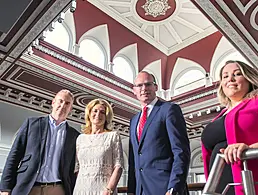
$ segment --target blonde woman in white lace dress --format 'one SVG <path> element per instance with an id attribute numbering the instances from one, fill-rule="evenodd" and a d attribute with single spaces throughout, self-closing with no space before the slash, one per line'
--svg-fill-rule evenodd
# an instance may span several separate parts
<path id="1" fill-rule="evenodd" d="M 78 174 L 74 190 L 73 195 L 116 195 L 117 193 L 116 187 L 121 176 L 123 165 L 123 154 L 121 140 L 118 132 L 111 131 L 111 125 L 113 117 L 113 111 L 110 105 L 107 101 L 100 99 L 94 99 L 85 107 L 85 116 L 86 126 L 82 133 L 77 139 L 76 147 L 77 151 L 77 160 L 75 170 Z"/>

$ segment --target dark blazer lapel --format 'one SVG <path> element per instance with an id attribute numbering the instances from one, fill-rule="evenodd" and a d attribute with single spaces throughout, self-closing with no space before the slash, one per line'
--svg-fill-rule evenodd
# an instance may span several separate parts
<path id="1" fill-rule="evenodd" d="M 141 145 L 143 141 L 143 139 L 144 139 L 148 128 L 152 122 L 156 114 L 160 108 L 160 106 L 162 103 L 162 102 L 158 100 L 154 106 L 144 126 L 142 134 L 139 145 Z"/>
<path id="2" fill-rule="evenodd" d="M 74 153 L 71 151 L 73 151 L 75 146 L 71 145 L 71 143 L 73 143 L 72 139 L 76 139 L 77 138 L 73 135 L 73 131 L 70 130 L 70 127 L 67 122 L 66 127 L 66 132 L 64 141 L 61 154 L 60 165 L 61 165 L 60 167 L 61 169 L 59 170 L 65 170 L 63 169 L 65 164 L 65 163 L 69 164 L 71 159 L 73 158 L 68 159 L 70 158 L 68 157 L 74 157 L 70 154 Z"/>
<path id="3" fill-rule="evenodd" d="M 43 154 L 46 142 L 47 135 L 49 123 L 49 119 L 48 117 L 50 116 L 47 116 L 41 120 L 40 121 L 39 125 L 41 140 L 41 144 L 40 155 L 45 155 Z"/>
<path id="4" fill-rule="evenodd" d="M 139 121 L 141 113 L 141 112 L 137 114 L 132 121 L 132 126 L 131 130 L 133 131 L 131 135 L 133 136 L 133 139 L 138 146 L 139 143 L 137 133 L 137 125 Z"/>

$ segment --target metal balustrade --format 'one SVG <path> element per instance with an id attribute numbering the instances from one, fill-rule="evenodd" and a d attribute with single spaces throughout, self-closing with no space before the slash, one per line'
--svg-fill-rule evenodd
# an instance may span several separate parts
<path id="1" fill-rule="evenodd" d="M 225 161 L 224 154 L 217 154 L 208 178 L 207 182 L 204 187 L 202 195 L 225 195 L 230 186 L 234 186 L 243 185 L 244 194 L 247 195 L 256 195 L 255 193 L 255 189 L 254 185 L 258 183 L 258 182 L 254 182 L 253 178 L 252 171 L 248 170 L 247 161 L 247 160 L 252 159 L 258 158 L 258 149 L 248 149 L 244 151 L 243 152 L 241 156 L 241 161 L 243 161 L 243 164 L 244 170 L 241 171 L 242 177 L 242 183 L 232 183 L 228 184 L 222 193 L 223 194 L 216 193 L 215 191 L 220 179 L 224 167 L 226 162 Z"/>

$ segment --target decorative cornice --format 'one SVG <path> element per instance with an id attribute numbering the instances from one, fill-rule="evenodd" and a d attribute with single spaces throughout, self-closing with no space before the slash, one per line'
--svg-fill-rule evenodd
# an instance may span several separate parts
<path id="1" fill-rule="evenodd" d="M 182 112 L 185 114 L 196 112 L 197 110 L 201 110 L 205 108 L 207 111 L 207 108 L 212 107 L 219 105 L 218 99 L 217 98 L 213 98 L 213 99 L 203 101 L 198 103 L 192 104 L 186 107 L 182 107 Z"/>
<path id="2" fill-rule="evenodd" d="M 35 48 L 42 52 L 47 54 L 66 63 L 71 65 L 90 74 L 94 75 L 94 76 L 99 78 L 112 84 L 117 86 L 130 92 L 132 92 L 132 90 L 131 88 L 116 81 L 96 71 L 81 64 L 75 61 L 60 54 L 41 45 L 37 45 Z"/>
<path id="3" fill-rule="evenodd" d="M 1 64 L 0 65 L 0 76 L 6 71 L 4 70 L 8 70 L 6 69 L 12 64 L 9 62 L 5 61 Z"/>
<path id="4" fill-rule="evenodd" d="M 73 81 L 77 81 L 85 85 L 85 81 L 88 85 L 89 83 L 92 89 L 96 84 L 96 88 L 104 90 L 105 89 L 117 96 L 123 95 L 124 94 L 118 92 L 99 84 L 94 81 L 94 83 L 88 79 L 84 77 L 57 65 L 33 55 L 29 56 L 30 55 L 23 55 L 22 58 L 29 62 L 31 62 L 34 64 L 39 65 L 44 68 L 48 69 L 61 75 L 68 79 L 64 79 L 35 67 L 23 62 L 19 61 L 15 62 L 19 65 L 39 74 L 53 79 L 60 82 L 76 88 L 80 91 L 95 95 L 96 96 L 107 100 L 107 101 L 115 103 L 115 104 L 131 110 L 137 112 L 140 110 L 134 107 L 133 107 L 109 97 L 99 93 L 93 90 L 88 89 L 74 82 L 71 82 Z M 135 100 L 135 106 L 139 107 L 139 102 L 132 98 L 127 98 L 125 97 L 121 100 L 128 101 L 132 106 Z M 71 81 L 68 80 L 70 77 Z M 55 67 L 56 69 L 52 68 Z"/>
<path id="5" fill-rule="evenodd" d="M 236 16 L 227 5 L 225 2 L 220 0 L 220 1 L 217 0 L 218 5 L 222 8 L 222 9 L 234 23 L 237 27 L 243 34 L 256 50 L 257 52 L 258 48 L 258 45 L 254 38 L 252 36 L 244 26 L 239 20 Z M 248 5 L 247 4 L 247 8 L 252 5 L 250 4 Z M 251 2 L 252 4 L 256 2 L 254 1 L 252 2 Z M 250 0 L 249 2 L 250 3 Z"/>
<path id="6" fill-rule="evenodd" d="M 196 100 L 202 98 L 206 96 L 212 95 L 217 93 L 217 89 L 213 89 L 213 90 L 208 91 L 204 93 L 198 94 L 194 96 L 192 96 L 186 99 L 176 102 L 176 103 L 180 105 L 183 104 Z"/>
<path id="7" fill-rule="evenodd" d="M 255 53 L 248 45 L 243 39 L 237 32 L 229 23 L 224 17 L 215 7 L 210 1 L 204 0 L 196 0 L 196 2 L 213 21 L 218 25 L 220 29 L 222 29 L 225 33 L 238 48 L 251 60 L 254 65 L 257 65 L 258 63 L 258 57 Z"/>
<path id="8" fill-rule="evenodd" d="M 30 45 L 32 41 L 36 39 L 39 35 L 49 24 L 56 16 L 57 18 L 58 13 L 64 9 L 70 2 L 70 0 L 56 0 L 54 3 L 38 21 L 30 30 L 22 40 L 9 55 L 15 58 L 17 58 L 24 50 L 26 48 Z"/>
<path id="9" fill-rule="evenodd" d="M 42 98 L 42 96 L 33 95 L 28 93 L 24 91 L 23 92 L 19 89 L 20 92 L 18 94 L 16 88 L 11 88 L 7 86 L 5 87 L 2 86 L 0 89 L 0 100 L 24 107 L 28 109 L 36 110 L 44 113 L 47 114 L 51 112 L 51 101 L 50 97 L 48 98 Z M 115 116 L 113 122 L 113 130 L 118 131 L 122 134 L 122 135 L 129 136 L 129 120 Z M 80 124 L 84 124 L 84 108 L 79 106 L 74 106 L 72 111 L 68 118 L 72 121 Z M 195 138 L 200 136 L 203 129 L 202 127 L 198 127 L 190 126 L 188 124 L 187 128 L 188 136 L 190 139 Z"/>
<path id="10" fill-rule="evenodd" d="M 35 111 L 36 110 L 47 114 L 51 112 L 51 100 L 47 99 L 42 99 L 42 97 L 39 97 L 33 95 L 29 95 L 24 92 L 16 93 L 15 94 L 15 89 L 1 87 L 0 90 L 0 100 L 2 100 L 6 102 L 10 102 L 17 105 L 31 109 Z M 122 134 L 126 136 L 129 136 L 129 120 L 120 119 L 120 118 L 115 116 L 113 122 L 113 129 L 120 132 Z M 80 124 L 84 124 L 84 108 L 82 107 L 78 109 L 74 108 L 73 109 L 68 117 L 69 120 L 76 122 Z M 42 100 L 38 101 L 39 98 Z"/>

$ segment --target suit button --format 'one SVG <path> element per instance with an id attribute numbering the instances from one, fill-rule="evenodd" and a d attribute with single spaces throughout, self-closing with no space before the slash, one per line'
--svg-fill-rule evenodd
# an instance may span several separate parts
<path id="1" fill-rule="evenodd" d="M 141 157 L 142 153 L 141 152 L 138 153 Z"/>
<path id="2" fill-rule="evenodd" d="M 144 169 L 140 168 L 140 172 L 144 171 L 142 170 Z"/>

